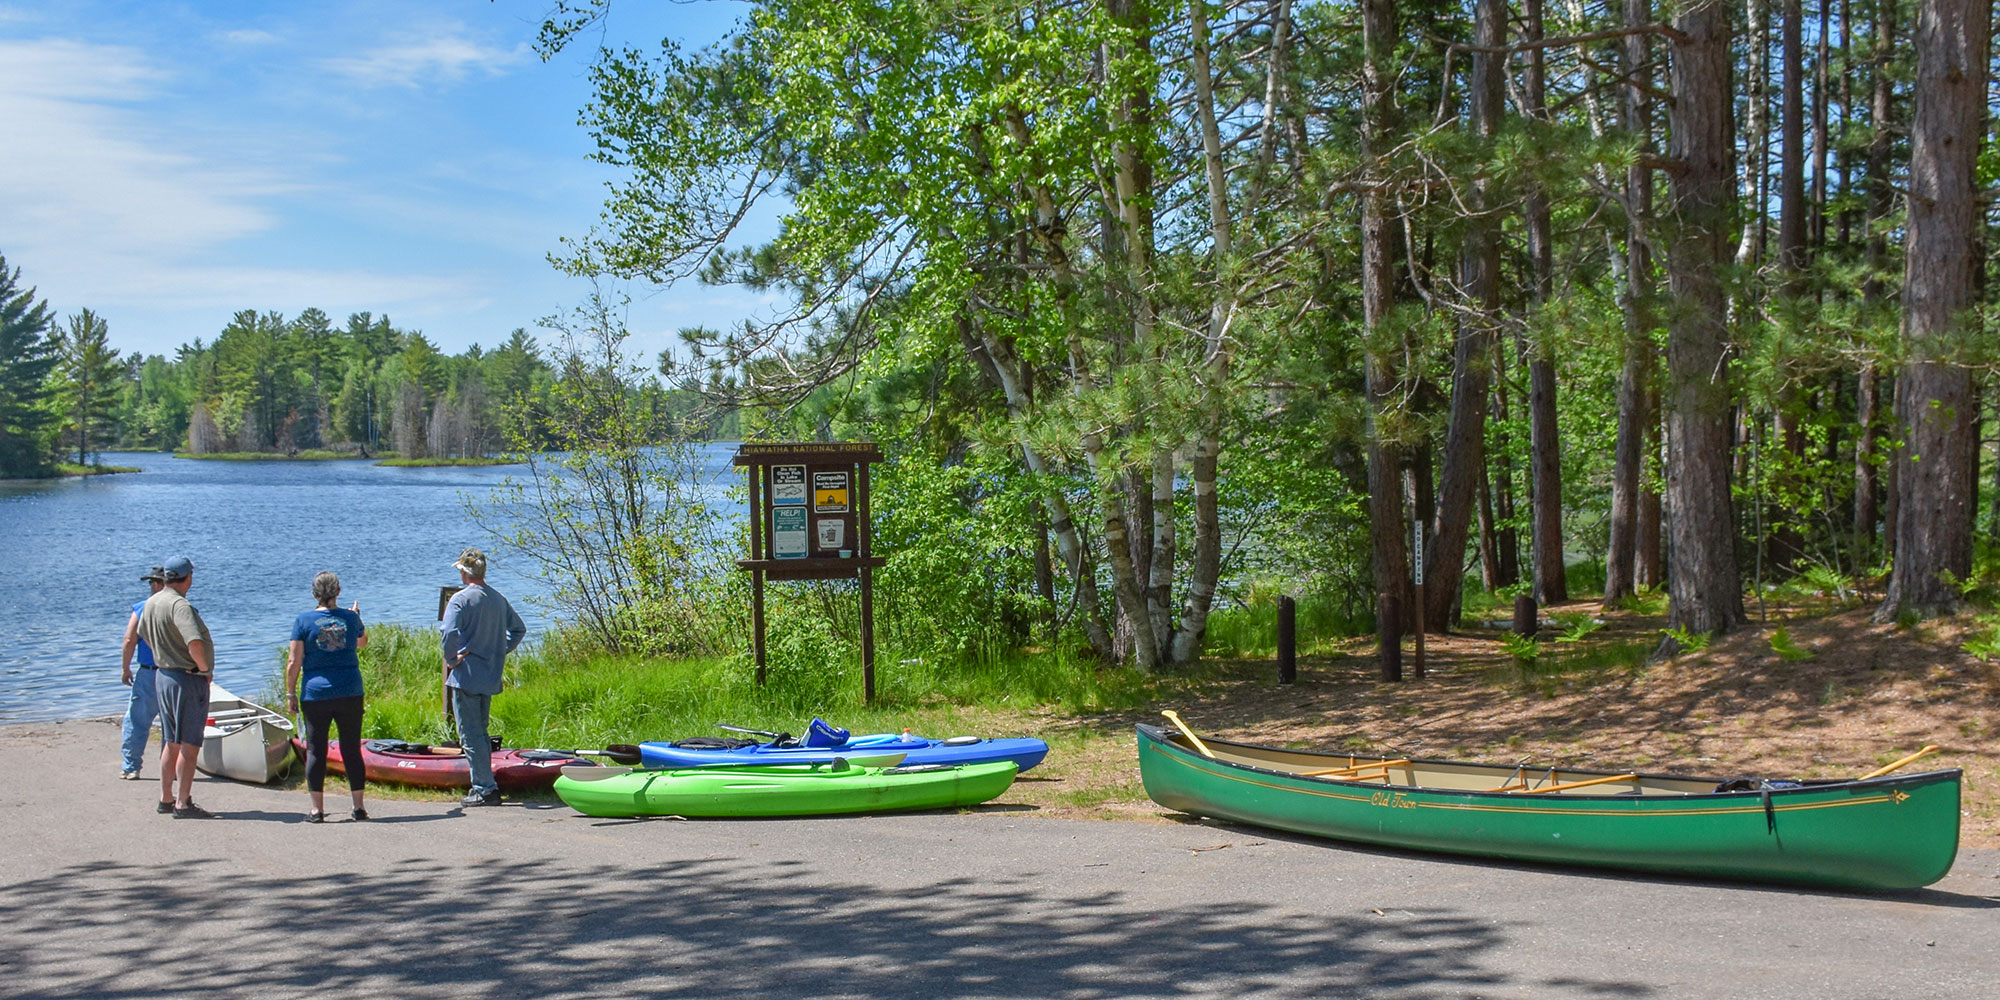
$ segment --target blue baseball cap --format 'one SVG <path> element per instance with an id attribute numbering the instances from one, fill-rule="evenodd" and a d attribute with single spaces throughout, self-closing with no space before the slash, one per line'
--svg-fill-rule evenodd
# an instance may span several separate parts
<path id="1" fill-rule="evenodd" d="M 194 567 L 191 561 L 184 557 L 175 557 L 166 561 L 162 568 L 164 580 L 168 582 L 173 582 L 186 579 L 192 575 Z"/>

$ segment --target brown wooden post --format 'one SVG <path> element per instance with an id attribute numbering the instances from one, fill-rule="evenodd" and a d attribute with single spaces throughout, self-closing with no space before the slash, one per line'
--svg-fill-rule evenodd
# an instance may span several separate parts
<path id="1" fill-rule="evenodd" d="M 760 688 L 765 684 L 767 676 L 766 649 L 766 625 L 764 611 L 764 572 L 760 569 L 752 572 L 753 650 L 756 683 Z M 769 473 L 769 466 L 751 466 L 748 478 L 752 519 L 751 542 L 751 558 L 760 561 L 764 556 L 764 537 L 767 530 L 768 515 L 764 509 L 764 479 Z"/>
<path id="2" fill-rule="evenodd" d="M 1398 601 L 1396 595 L 1388 592 L 1379 593 L 1377 602 L 1378 660 L 1381 681 L 1396 682 L 1403 680 L 1401 638 L 1402 633 Z"/>
<path id="3" fill-rule="evenodd" d="M 1536 637 L 1539 630 L 1539 610 L 1538 603 L 1532 595 L 1524 593 L 1515 597 L 1512 627 L 1512 632 L 1516 635 L 1528 638 Z"/>
<path id="4" fill-rule="evenodd" d="M 870 551 L 870 483 L 869 462 L 859 460 L 856 464 L 856 537 L 851 543 L 855 548 L 858 559 L 861 599 L 861 628 L 863 663 L 864 702 L 872 704 L 875 693 L 875 658 L 872 605 L 872 568 L 869 563 Z"/>
<path id="5" fill-rule="evenodd" d="M 760 687 L 765 684 L 767 675 L 765 635 L 766 631 L 764 600 L 764 575 L 762 571 L 752 571 L 753 651 L 755 666 L 755 682 Z"/>
<path id="6" fill-rule="evenodd" d="M 1282 595 L 1278 600 L 1277 613 L 1277 652 L 1278 680 L 1280 684 L 1293 684 L 1296 679 L 1296 614 L 1294 598 Z"/>

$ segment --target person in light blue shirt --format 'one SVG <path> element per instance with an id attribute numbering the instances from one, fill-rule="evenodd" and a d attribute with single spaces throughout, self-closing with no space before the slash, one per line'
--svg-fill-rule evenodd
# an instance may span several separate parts
<path id="1" fill-rule="evenodd" d="M 443 685 L 458 728 L 460 742 L 471 769 L 472 789 L 460 802 L 464 806 L 498 805 L 501 797 L 491 769 L 492 744 L 488 734 L 492 696 L 501 692 L 505 656 L 516 648 L 526 635 L 526 626 L 505 597 L 485 583 L 487 557 L 477 548 L 466 548 L 455 564 L 464 587 L 447 602 L 442 621 Z"/>
<path id="2" fill-rule="evenodd" d="M 132 690 L 122 725 L 120 777 L 126 780 L 139 780 L 149 734 L 159 711 L 155 680 L 156 670 L 152 649 L 138 635 L 139 619 L 145 600 L 133 603 L 124 634 L 121 664 L 121 682 Z M 139 579 L 150 584 L 150 593 L 157 593 L 164 585 L 163 567 L 155 566 Z M 139 669 L 134 670 L 135 657 Z"/>

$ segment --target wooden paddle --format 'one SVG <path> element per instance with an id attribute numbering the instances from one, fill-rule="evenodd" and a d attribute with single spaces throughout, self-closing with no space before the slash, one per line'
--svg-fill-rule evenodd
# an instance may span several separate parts
<path id="1" fill-rule="evenodd" d="M 1163 710 L 1161 714 L 1172 722 L 1192 743 L 1204 756 L 1211 758 L 1216 756 L 1191 730 L 1180 718 L 1175 710 Z"/>
<path id="2" fill-rule="evenodd" d="M 1864 781 L 1883 776 L 1906 766 L 1928 755 L 1938 752 L 1939 747 L 1935 745 L 1927 745 L 1919 751 L 1853 780 Z"/>

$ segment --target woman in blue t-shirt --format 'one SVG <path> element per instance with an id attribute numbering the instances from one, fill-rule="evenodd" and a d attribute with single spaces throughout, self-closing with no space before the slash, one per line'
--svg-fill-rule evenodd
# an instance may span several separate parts
<path id="1" fill-rule="evenodd" d="M 338 726 L 343 765 L 353 800 L 352 819 L 366 820 L 361 740 L 363 685 L 357 653 L 366 643 L 365 628 L 358 613 L 358 601 L 345 610 L 336 605 L 342 588 L 336 573 L 324 571 L 315 575 L 311 591 L 318 606 L 296 617 L 292 632 L 285 680 L 291 710 L 302 714 L 307 751 L 306 772 L 311 809 L 306 815 L 308 823 L 324 821 L 323 787 L 326 771 L 330 724 Z"/>

